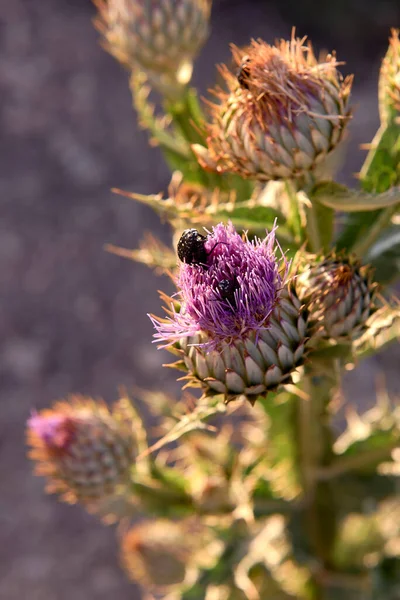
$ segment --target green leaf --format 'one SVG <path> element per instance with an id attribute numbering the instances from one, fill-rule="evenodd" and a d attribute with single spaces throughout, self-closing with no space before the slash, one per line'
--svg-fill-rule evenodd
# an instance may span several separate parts
<path id="1" fill-rule="evenodd" d="M 188 160 L 191 155 L 190 147 L 183 139 L 179 139 L 170 128 L 170 121 L 165 115 L 159 116 L 155 116 L 155 107 L 149 100 L 151 89 L 148 83 L 146 74 L 140 71 L 136 71 L 132 73 L 130 81 L 134 107 L 137 111 L 139 124 L 143 129 L 149 130 L 153 137 L 152 142 L 161 146 L 162 150 L 166 150 L 173 161 Z"/>
<path id="2" fill-rule="evenodd" d="M 231 220 L 234 225 L 240 229 L 255 231 L 261 231 L 265 236 L 265 229 L 270 230 L 273 226 L 276 219 L 284 221 L 283 215 L 278 211 L 272 208 L 258 205 L 254 200 L 249 200 L 242 202 L 237 202 L 231 205 L 228 203 L 209 207 L 207 214 L 214 217 L 216 222 L 221 221 Z"/>
<path id="3" fill-rule="evenodd" d="M 363 189 L 367 192 L 373 192 L 384 193 L 400 183 L 400 124 L 392 123 L 388 126 L 382 126 L 378 131 L 371 145 L 371 149 L 361 170 L 360 177 Z M 345 226 L 337 242 L 337 249 L 349 249 L 356 244 L 356 240 L 363 240 L 369 230 L 379 218 L 382 210 L 376 210 L 368 213 L 364 212 L 354 215 L 349 215 Z"/>
<path id="4" fill-rule="evenodd" d="M 105 246 L 106 250 L 118 256 L 130 259 L 143 264 L 155 270 L 156 274 L 162 274 L 172 270 L 176 267 L 177 261 L 175 252 L 149 233 L 146 236 L 142 241 L 139 249 L 131 250 L 109 244 Z"/>
<path id="5" fill-rule="evenodd" d="M 400 183 L 400 124 L 393 121 L 386 125 L 382 125 L 378 131 L 371 145 L 371 148 L 360 173 L 360 177 L 363 189 L 369 192 L 384 192 Z"/>
<path id="6" fill-rule="evenodd" d="M 352 213 L 346 213 L 345 218 L 345 224 L 336 241 L 336 247 L 337 251 L 344 250 L 350 251 L 352 247 L 358 239 L 364 239 L 365 235 L 369 229 L 374 223 L 378 217 L 381 211 L 377 210 L 375 211 Z"/>
<path id="7" fill-rule="evenodd" d="M 371 246 L 364 260 L 365 263 L 370 263 L 374 270 L 374 280 L 382 284 L 387 284 L 395 280 L 400 273 L 400 225 L 394 225 L 385 231 L 381 237 Z"/>
<path id="8" fill-rule="evenodd" d="M 400 445 L 400 406 L 394 407 L 385 389 L 381 388 L 378 392 L 377 402 L 373 408 L 360 415 L 353 410 L 348 410 L 346 430 L 338 437 L 333 448 L 335 456 L 325 473 L 328 477 L 334 477 L 350 471 L 363 474 L 370 474 L 376 472 L 378 465 L 385 462 L 390 462 L 393 458 L 392 453 L 395 448 Z"/>
<path id="9" fill-rule="evenodd" d="M 356 340 L 353 346 L 358 359 L 363 359 L 376 353 L 397 339 L 400 339 L 400 305 L 396 303 L 393 305 L 389 304 L 383 306 L 371 315 L 366 324 L 366 331 L 360 338 Z"/>
<path id="10" fill-rule="evenodd" d="M 395 225 L 386 230 L 385 232 L 375 243 L 369 250 L 365 259 L 369 262 L 379 259 L 380 257 L 388 255 L 389 253 L 393 253 L 400 258 L 400 225 Z"/>
<path id="11" fill-rule="evenodd" d="M 190 413 L 183 416 L 169 432 L 148 449 L 148 453 L 152 453 L 159 450 L 169 444 L 177 440 L 183 436 L 193 431 L 210 428 L 205 422 L 210 418 L 218 414 L 226 413 L 226 405 L 220 395 L 212 397 L 204 397 L 198 401 L 196 408 Z"/>
<path id="12" fill-rule="evenodd" d="M 387 191 L 380 193 L 371 193 L 355 190 L 343 189 L 343 186 L 334 187 L 330 181 L 329 183 L 318 185 L 313 191 L 312 198 L 316 200 L 323 205 L 330 208 L 346 212 L 357 212 L 374 211 L 378 209 L 389 207 L 400 204 L 400 186 L 393 187 Z"/>
<path id="13" fill-rule="evenodd" d="M 177 129 L 189 145 L 193 143 L 205 144 L 205 120 L 198 101 L 197 91 L 193 88 L 187 88 L 182 98 L 175 102 L 165 102 L 165 112 L 170 115 Z"/>

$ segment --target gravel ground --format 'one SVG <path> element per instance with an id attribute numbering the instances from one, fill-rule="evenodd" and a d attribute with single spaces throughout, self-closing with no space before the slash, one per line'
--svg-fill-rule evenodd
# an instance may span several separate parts
<path id="1" fill-rule="evenodd" d="M 144 229 L 151 229 L 168 242 L 169 232 L 149 210 L 110 193 L 112 185 L 148 194 L 167 188 L 168 173 L 157 150 L 148 148 L 146 134 L 138 130 L 132 110 L 126 74 L 99 46 L 91 21 L 94 11 L 89 0 L 0 0 L 0 115 L 1 121 L 0 160 L 0 367 L 1 389 L 0 412 L 0 598 L 7 600 L 103 600 L 113 597 L 133 600 L 139 594 L 119 570 L 114 529 L 104 527 L 77 507 L 64 506 L 43 493 L 43 480 L 33 477 L 24 451 L 24 423 L 31 409 L 43 407 L 73 391 L 113 399 L 120 384 L 177 390 L 174 375 L 159 368 L 164 358 L 150 343 L 153 328 L 144 313 L 158 310 L 157 288 L 168 287 L 143 267 L 103 252 L 103 245 L 108 242 L 127 247 L 137 246 Z M 348 29 L 330 31 L 329 41 L 337 47 L 339 57 L 352 57 L 348 67 L 356 72 L 355 101 L 359 106 L 341 179 L 349 182 L 363 160 L 358 145 L 371 139 L 378 122 L 375 93 L 379 58 L 384 50 L 389 25 L 396 25 L 395 3 L 386 2 L 368 23 L 375 36 L 371 45 L 367 38 L 367 27 L 350 35 Z M 246 43 L 251 36 L 268 39 L 289 34 L 292 16 L 279 14 L 279 3 L 215 1 L 212 35 L 198 64 L 194 80 L 204 91 L 214 75 L 214 64 L 229 58 L 228 42 Z M 398 348 L 379 357 L 348 377 L 348 390 L 363 403 L 370 402 L 375 373 L 384 368 L 391 387 L 398 389 Z M 319 29 L 314 17 L 309 26 L 320 47 Z"/>

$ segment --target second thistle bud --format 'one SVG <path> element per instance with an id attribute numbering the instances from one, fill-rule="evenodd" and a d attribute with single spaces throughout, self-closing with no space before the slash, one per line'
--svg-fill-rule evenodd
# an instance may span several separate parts
<path id="1" fill-rule="evenodd" d="M 315 335 L 334 339 L 351 340 L 357 337 L 362 333 L 368 318 L 376 309 L 374 298 L 376 291 L 376 285 L 372 281 L 370 270 L 366 267 L 361 267 L 357 262 L 345 257 L 338 257 L 332 256 L 320 260 L 316 260 L 298 277 L 297 284 L 301 297 L 308 300 L 311 321 L 315 323 Z"/>
<path id="2" fill-rule="evenodd" d="M 30 457 L 37 462 L 36 473 L 48 477 L 47 491 L 61 494 L 64 500 L 71 503 L 82 502 L 88 509 L 95 508 L 97 503 L 108 498 L 115 493 L 121 484 L 126 484 L 129 480 L 130 469 L 134 460 L 135 444 L 131 423 L 127 421 L 124 414 L 120 413 L 117 407 L 111 412 L 106 405 L 83 397 L 72 397 L 69 402 L 57 402 L 52 409 L 41 411 L 29 418 L 27 432 L 28 443 L 31 447 Z"/>
<path id="3" fill-rule="evenodd" d="M 253 41 L 249 48 L 242 51 L 234 47 L 233 52 L 239 70 L 234 74 L 226 68 L 221 69 L 229 90 L 217 93 L 220 102 L 212 107 L 212 119 L 208 128 L 207 149 L 197 145 L 194 150 L 202 167 L 221 172 L 236 172 L 243 177 L 266 181 L 276 179 L 296 179 L 317 168 L 340 141 L 350 116 L 348 105 L 352 80 L 350 76 L 343 81 L 337 69 L 338 63 L 334 55 L 328 55 L 320 61 L 315 57 L 311 44 L 305 45 L 305 40 L 293 38 L 289 41 L 282 40 L 273 47 L 261 40 Z"/>

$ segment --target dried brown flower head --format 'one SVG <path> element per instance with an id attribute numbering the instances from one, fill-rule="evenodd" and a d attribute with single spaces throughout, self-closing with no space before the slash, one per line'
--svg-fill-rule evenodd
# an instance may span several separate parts
<path id="1" fill-rule="evenodd" d="M 250 46 L 242 51 L 233 45 L 232 52 L 239 70 L 234 74 L 224 65 L 221 70 L 229 91 L 218 90 L 216 94 L 219 102 L 211 106 L 212 121 L 208 126 L 207 149 L 197 145 L 193 149 L 203 167 L 220 172 L 237 172 L 243 177 L 264 180 L 291 178 L 298 178 L 315 169 L 336 146 L 341 139 L 350 115 L 348 104 L 353 77 L 342 78 L 337 69 L 339 64 L 334 54 L 327 54 L 319 60 L 315 56 L 311 44 L 292 36 L 290 41 L 281 40 L 272 46 L 261 40 L 253 40 Z"/>

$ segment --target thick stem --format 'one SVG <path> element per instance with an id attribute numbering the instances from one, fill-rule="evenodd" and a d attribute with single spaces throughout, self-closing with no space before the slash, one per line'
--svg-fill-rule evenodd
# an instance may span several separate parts
<path id="1" fill-rule="evenodd" d="M 203 125 L 201 111 L 198 105 L 197 96 L 195 92 L 190 88 L 186 88 L 185 92 L 179 100 L 175 102 L 171 102 L 169 101 L 165 103 L 166 113 L 171 116 L 176 127 L 190 145 L 197 143 L 203 144 L 205 143 L 204 136 L 200 130 Z"/>
<path id="2" fill-rule="evenodd" d="M 310 201 L 310 203 L 305 206 L 307 236 L 308 238 L 308 248 L 311 252 L 318 253 L 322 248 L 322 241 L 319 222 L 316 209 L 316 206 L 314 202 Z"/>
<path id="3" fill-rule="evenodd" d="M 336 533 L 336 509 L 329 482 L 318 480 L 317 473 L 322 469 L 329 467 L 333 456 L 332 445 L 333 441 L 329 423 L 329 416 L 328 409 L 333 390 L 336 385 L 335 366 L 332 362 L 329 368 L 325 365 L 324 370 L 320 372 L 310 367 L 306 370 L 303 389 L 307 396 L 298 399 L 297 437 L 299 448 L 299 467 L 304 491 L 306 507 L 305 511 L 304 530 L 310 544 L 310 551 L 321 569 L 332 570 L 332 556 Z M 316 591 L 318 600 L 325 600 L 324 590 L 320 583 L 316 582 Z"/>
<path id="4" fill-rule="evenodd" d="M 314 179 L 310 175 L 309 181 L 305 183 L 303 190 L 307 197 L 307 202 L 305 202 L 306 227 L 308 239 L 308 250 L 315 253 L 322 252 L 326 253 L 330 251 L 333 236 L 334 224 L 334 211 L 318 202 L 312 195 L 312 191 L 315 183 Z"/>

